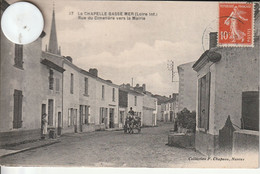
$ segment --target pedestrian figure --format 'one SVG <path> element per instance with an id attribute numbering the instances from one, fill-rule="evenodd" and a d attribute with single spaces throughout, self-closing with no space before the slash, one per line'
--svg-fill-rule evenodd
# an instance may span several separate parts
<path id="1" fill-rule="evenodd" d="M 48 121 L 47 123 L 47 117 L 46 119 L 47 115 L 45 112 L 42 117 L 42 130 L 43 128 L 42 132 L 43 130 L 42 135 L 43 133 L 42 139 L 45 139 L 48 133 L 47 129 L 47 125 Z"/>
<path id="2" fill-rule="evenodd" d="M 130 107 L 130 111 L 128 113 L 132 116 L 134 116 L 134 110 L 133 112 L 132 107 Z"/>

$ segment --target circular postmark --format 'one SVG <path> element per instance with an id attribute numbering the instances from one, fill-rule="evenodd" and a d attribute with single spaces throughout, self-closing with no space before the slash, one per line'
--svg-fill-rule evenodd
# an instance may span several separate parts
<path id="1" fill-rule="evenodd" d="M 36 40 L 41 34 L 43 30 L 44 22 L 44 20 L 42 14 L 38 8 L 34 5 L 30 3 L 26 2 L 16 2 L 8 7 L 4 12 L 2 16 L 1 23 L 2 30 L 4 34 L 8 39 L 14 43 L 19 44 L 28 44 Z"/>

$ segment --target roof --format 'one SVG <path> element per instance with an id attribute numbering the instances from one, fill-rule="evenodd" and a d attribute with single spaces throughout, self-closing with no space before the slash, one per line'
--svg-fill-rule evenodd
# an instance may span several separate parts
<path id="1" fill-rule="evenodd" d="M 108 85 L 113 86 L 119 88 L 119 85 L 113 83 L 112 84 L 110 80 L 106 80 L 97 76 L 94 75 L 90 73 L 90 72 L 80 68 L 68 60 L 64 57 L 63 56 L 64 63 L 65 63 L 73 68 L 79 72 L 90 77 L 95 78 L 95 79 L 100 81 Z"/>
<path id="2" fill-rule="evenodd" d="M 42 59 L 44 60 L 41 60 L 41 63 L 49 67 L 58 71 L 59 72 L 63 73 L 65 70 L 66 69 L 64 69 L 51 61 L 46 59 Z"/>
<path id="3" fill-rule="evenodd" d="M 177 101 L 176 95 L 175 97 L 169 99 L 161 103 L 171 103 Z"/>
<path id="4" fill-rule="evenodd" d="M 193 68 L 195 68 L 199 63 L 200 62 L 202 61 L 204 57 L 208 54 L 209 50 L 206 50 L 194 64 L 192 67 Z"/>
<path id="5" fill-rule="evenodd" d="M 162 96 L 157 94 L 155 95 L 151 95 L 155 98 L 157 98 L 157 102 L 159 106 L 160 104 L 165 102 L 166 101 L 170 99 L 171 98 L 169 98 L 165 96 Z"/>
<path id="6" fill-rule="evenodd" d="M 136 95 L 143 96 L 143 94 L 134 90 L 125 88 L 124 87 L 120 87 L 119 90 L 123 91 Z"/>

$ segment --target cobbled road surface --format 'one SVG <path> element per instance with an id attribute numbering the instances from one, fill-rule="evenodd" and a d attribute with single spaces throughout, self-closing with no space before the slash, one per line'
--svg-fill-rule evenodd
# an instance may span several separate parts
<path id="1" fill-rule="evenodd" d="M 168 123 L 164 124 L 160 123 L 158 127 L 143 128 L 140 134 L 126 134 L 122 131 L 103 131 L 87 133 L 69 134 L 60 137 L 61 142 L 52 145 L 39 148 L 1 158 L 0 163 L 5 165 L 32 166 L 75 166 L 98 167 L 167 167 L 192 167 L 195 162 L 188 159 L 191 157 L 204 157 L 201 154 L 191 149 L 187 149 L 167 146 L 169 130 L 174 126 Z"/>

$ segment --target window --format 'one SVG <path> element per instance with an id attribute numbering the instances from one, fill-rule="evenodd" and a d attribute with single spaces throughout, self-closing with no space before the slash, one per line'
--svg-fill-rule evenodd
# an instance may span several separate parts
<path id="1" fill-rule="evenodd" d="M 70 89 L 70 93 L 73 94 L 73 89 L 74 85 L 73 87 L 74 83 L 73 85 L 74 81 L 74 76 L 71 72 L 71 78 Z"/>
<path id="2" fill-rule="evenodd" d="M 84 79 L 85 85 L 84 94 L 87 95 L 88 95 L 88 78 L 86 78 Z"/>
<path id="3" fill-rule="evenodd" d="M 48 101 L 48 124 L 49 126 L 53 126 L 53 101 L 54 100 L 50 99 Z"/>
<path id="4" fill-rule="evenodd" d="M 89 122 L 89 116 L 90 106 L 84 105 L 80 105 L 80 114 L 81 124 L 88 124 Z"/>
<path id="5" fill-rule="evenodd" d="M 134 105 L 137 106 L 137 96 L 135 96 L 134 99 Z"/>
<path id="6" fill-rule="evenodd" d="M 120 111 L 120 122 L 121 124 L 124 123 L 124 111 Z"/>
<path id="7" fill-rule="evenodd" d="M 72 124 L 72 116 L 73 108 L 69 108 L 68 111 L 68 126 L 69 128 Z"/>
<path id="8" fill-rule="evenodd" d="M 102 86 L 102 99 L 106 98 L 105 97 L 105 88 L 103 84 Z"/>
<path id="9" fill-rule="evenodd" d="M 89 123 L 90 107 L 90 106 L 85 106 L 85 121 L 84 119 L 86 125 L 87 124 Z"/>
<path id="10" fill-rule="evenodd" d="M 100 125 L 102 123 L 106 123 L 107 119 L 107 117 L 108 109 L 103 107 L 100 107 L 100 121 L 99 119 Z"/>
<path id="11" fill-rule="evenodd" d="M 56 78 L 56 91 L 58 92 L 60 89 L 60 83 L 58 78 Z"/>
<path id="12" fill-rule="evenodd" d="M 15 44 L 15 59 L 14 57 L 15 66 L 19 68 L 23 69 L 23 45 L 21 45 Z"/>
<path id="13" fill-rule="evenodd" d="M 112 101 L 115 101 L 115 88 L 113 88 L 112 91 Z"/>
<path id="14" fill-rule="evenodd" d="M 259 91 L 245 91 L 243 92 L 242 93 L 242 113 L 241 124 L 241 128 L 244 129 L 250 130 L 259 131 Z"/>
<path id="15" fill-rule="evenodd" d="M 198 80 L 198 117 L 198 126 L 199 128 L 203 128 L 206 130 L 210 129 L 209 128 L 209 115 L 210 97 L 210 76 L 211 76 L 210 72 Z"/>
<path id="16" fill-rule="evenodd" d="M 18 90 L 14 90 L 14 110 L 13 115 L 14 113 L 13 118 L 13 127 L 14 129 L 21 128 L 22 126 L 22 97 L 23 99 L 22 91 Z"/>
<path id="17" fill-rule="evenodd" d="M 54 81 L 53 74 L 53 70 L 50 69 L 49 72 L 49 89 L 52 90 L 53 90 L 53 85 Z"/>

